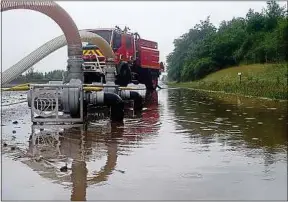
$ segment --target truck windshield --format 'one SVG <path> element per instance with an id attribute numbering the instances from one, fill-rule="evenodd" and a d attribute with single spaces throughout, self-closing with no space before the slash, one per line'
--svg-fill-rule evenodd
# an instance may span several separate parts
<path id="1" fill-rule="evenodd" d="M 103 38 L 110 44 L 112 34 L 112 30 L 91 30 L 90 32 L 94 33 L 99 35 Z"/>

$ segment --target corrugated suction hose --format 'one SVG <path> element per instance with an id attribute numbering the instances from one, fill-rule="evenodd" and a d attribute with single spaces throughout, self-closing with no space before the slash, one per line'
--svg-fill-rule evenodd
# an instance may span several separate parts
<path id="1" fill-rule="evenodd" d="M 16 9 L 25 9 L 37 11 L 42 13 L 46 15 L 55 21 L 59 25 L 63 32 L 67 41 L 68 47 L 68 66 L 70 66 L 69 70 L 71 74 L 70 76 L 76 78 L 81 77 L 82 71 L 81 66 L 83 62 L 82 57 L 82 45 L 81 40 L 78 29 L 75 23 L 67 12 L 61 7 L 56 3 L 52 1 L 33 1 L 29 0 L 21 1 L 13 1 L 1 0 L 1 12 Z M 14 79 L 18 76 L 24 72 L 21 70 L 27 69 L 37 62 L 45 56 L 45 50 L 42 50 L 44 52 L 38 52 L 37 57 L 27 57 L 20 61 L 21 63 L 13 66 L 4 72 L 2 76 L 2 85 L 7 83 Z M 49 51 L 49 47 L 47 47 L 46 51 L 50 52 Z"/>
<path id="2" fill-rule="evenodd" d="M 51 40 L 44 44 L 28 55 L 11 67 L 3 72 L 2 75 L 2 85 L 10 82 L 16 78 L 35 64 L 50 54 L 59 49 L 67 45 L 67 41 L 64 35 L 55 38 Z M 97 34 L 85 31 L 80 31 L 80 37 L 83 42 L 88 42 L 97 45 L 104 55 L 105 56 L 109 58 L 114 58 L 114 54 L 112 49 L 108 43 L 107 41 Z"/>

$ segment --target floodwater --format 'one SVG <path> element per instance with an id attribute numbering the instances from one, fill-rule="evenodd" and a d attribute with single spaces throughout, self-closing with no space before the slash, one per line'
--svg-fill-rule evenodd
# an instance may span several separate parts
<path id="1" fill-rule="evenodd" d="M 140 114 L 134 114 L 128 109 L 124 124 L 111 123 L 105 115 L 96 117 L 87 125 L 63 126 L 32 126 L 30 119 L 30 113 L 26 102 L 8 106 L 12 102 L 20 102 L 27 96 L 23 93 L 11 92 L 5 92 L 2 96 L 2 132 L 2 200 L 142 200 L 257 200 L 287 200 L 287 102 L 280 102 L 235 96 L 201 93 L 196 91 L 184 89 L 162 89 L 157 92 L 147 93 L 144 111 Z M 68 168 L 66 172 L 61 172 L 60 168 L 66 164 Z M 19 121 L 16 125 L 13 121 Z"/>

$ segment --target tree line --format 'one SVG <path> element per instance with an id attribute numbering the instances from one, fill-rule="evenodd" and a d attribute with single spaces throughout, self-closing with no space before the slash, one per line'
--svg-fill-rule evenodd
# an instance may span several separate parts
<path id="1" fill-rule="evenodd" d="M 62 75 L 64 72 L 64 70 L 55 70 L 47 72 L 42 72 L 34 71 L 34 68 L 32 67 L 25 73 L 21 75 L 11 82 L 11 84 L 16 84 L 34 82 L 47 82 L 51 80 L 62 80 Z"/>
<path id="2" fill-rule="evenodd" d="M 248 11 L 245 18 L 239 17 L 235 17 L 229 21 L 222 21 L 217 29 L 210 21 L 210 16 L 205 20 L 196 25 L 186 33 L 173 41 L 174 49 L 167 57 L 168 78 L 173 81 L 191 81 L 200 79 L 211 73 L 226 67 L 243 64 L 268 63 L 282 62 L 287 61 L 288 39 L 288 23 L 287 12 L 285 6 L 282 7 L 274 1 L 268 1 L 265 8 L 260 12 L 255 12 L 252 8 Z"/>

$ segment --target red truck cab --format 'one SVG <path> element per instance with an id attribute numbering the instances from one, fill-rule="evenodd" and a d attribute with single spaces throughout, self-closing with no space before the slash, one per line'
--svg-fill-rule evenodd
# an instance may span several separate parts
<path id="1" fill-rule="evenodd" d="M 118 27 L 110 29 L 93 29 L 85 30 L 97 34 L 103 38 L 108 42 L 115 54 L 114 62 L 115 60 L 118 76 L 117 83 L 121 86 L 125 86 L 134 81 L 145 84 L 147 89 L 156 89 L 158 84 L 158 78 L 160 74 L 163 69 L 163 63 L 159 63 L 159 53 L 158 46 L 157 42 L 152 41 L 143 39 L 140 38 L 139 34 L 135 33 L 130 33 L 126 27 L 123 31 Z M 99 61 L 105 61 L 105 58 L 97 46 L 93 46 L 89 46 L 83 47 L 83 58 L 85 62 L 98 60 Z"/>

